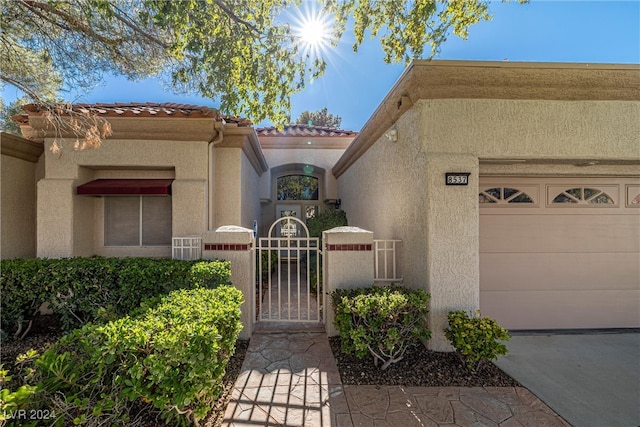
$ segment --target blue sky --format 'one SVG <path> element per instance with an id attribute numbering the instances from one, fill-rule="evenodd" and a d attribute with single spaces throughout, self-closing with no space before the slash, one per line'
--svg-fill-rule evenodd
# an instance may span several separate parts
<path id="1" fill-rule="evenodd" d="M 563 1 L 535 0 L 523 6 L 512 0 L 511 4 L 491 1 L 493 20 L 472 26 L 467 42 L 451 35 L 435 59 L 463 60 L 608 63 L 640 63 L 640 0 L 567 0 Z M 327 70 L 323 77 L 308 85 L 306 89 L 293 97 L 291 117 L 295 119 L 304 110 L 316 111 L 326 106 L 331 113 L 342 116 L 342 129 L 360 130 L 406 67 L 401 64 L 389 65 L 382 62 L 383 54 L 377 40 L 365 41 L 357 54 L 351 51 L 352 35 L 347 31 L 336 51 L 330 53 Z M 164 89 L 156 80 L 150 79 L 140 82 L 130 82 L 125 79 L 111 77 L 93 91 L 78 98 L 75 102 L 173 102 L 215 106 L 214 102 L 205 98 L 173 93 Z M 2 97 L 9 101 L 17 97 L 14 88 L 5 87 Z"/>

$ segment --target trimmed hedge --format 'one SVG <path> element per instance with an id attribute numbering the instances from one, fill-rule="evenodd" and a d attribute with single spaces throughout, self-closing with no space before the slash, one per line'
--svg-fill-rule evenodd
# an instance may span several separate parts
<path id="1" fill-rule="evenodd" d="M 230 283 L 230 263 L 226 261 L 183 261 L 167 259 L 132 258 L 95 258 L 38 259 L 24 259 L 4 260 L 0 261 L 1 322 L 4 333 L 19 333 L 43 303 L 48 301 L 53 312 L 60 315 L 63 330 L 69 331 L 88 322 L 102 322 L 122 317 L 138 307 L 145 300 L 158 297 L 177 289 L 189 289 L 197 287 L 215 288 L 220 285 Z"/>
<path id="2" fill-rule="evenodd" d="M 198 425 L 214 405 L 223 388 L 223 377 L 241 328 L 240 315 L 243 294 L 233 287 L 221 286 L 215 289 L 177 290 L 162 298 L 158 305 L 134 317 L 125 317 L 102 325 L 88 324 L 64 337 L 35 361 L 35 367 L 29 379 L 38 387 L 26 404 L 27 411 L 47 410 L 56 419 L 48 419 L 48 425 L 98 425 L 131 426 L 138 422 L 131 418 L 141 404 L 152 404 L 171 425 Z"/>
<path id="3" fill-rule="evenodd" d="M 340 334 L 342 352 L 354 354 L 360 359 L 370 354 L 373 358 L 375 366 L 382 361 L 382 370 L 402 359 L 407 348 L 417 343 L 419 339 L 425 340 L 430 338 L 431 333 L 427 325 L 428 302 L 431 296 L 422 290 L 405 288 L 397 285 L 390 285 L 347 290 L 343 289 L 335 290 L 331 295 L 335 313 L 334 323 Z"/>

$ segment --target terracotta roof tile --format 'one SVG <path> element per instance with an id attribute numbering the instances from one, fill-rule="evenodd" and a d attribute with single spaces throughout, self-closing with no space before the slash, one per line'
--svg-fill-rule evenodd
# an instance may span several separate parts
<path id="1" fill-rule="evenodd" d="M 348 130 L 344 130 L 327 127 L 317 126 L 310 126 L 306 124 L 291 124 L 286 126 L 280 131 L 275 127 L 269 127 L 257 128 L 256 132 L 259 137 L 264 136 L 303 136 L 326 137 L 355 137 L 357 132 Z"/>
<path id="2" fill-rule="evenodd" d="M 78 113 L 93 113 L 101 116 L 112 117 L 177 117 L 212 118 L 218 120 L 224 120 L 228 123 L 235 123 L 239 126 L 251 126 L 251 121 L 247 119 L 238 117 L 221 115 L 215 108 L 210 107 L 186 104 L 168 103 L 155 103 L 147 102 L 145 103 L 97 103 L 93 104 L 81 103 L 71 105 L 72 110 Z M 22 123 L 28 123 L 28 114 L 36 115 L 43 114 L 43 110 L 36 104 L 27 104 L 23 108 L 27 114 L 15 116 L 13 119 Z"/>

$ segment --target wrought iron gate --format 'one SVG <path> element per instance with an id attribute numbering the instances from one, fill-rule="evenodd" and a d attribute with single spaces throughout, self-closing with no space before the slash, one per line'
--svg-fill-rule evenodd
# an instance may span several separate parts
<path id="1" fill-rule="evenodd" d="M 267 237 L 259 238 L 257 248 L 257 304 L 256 317 L 258 322 L 322 322 L 323 294 L 321 288 L 321 269 L 319 239 L 310 237 L 307 227 L 300 219 L 293 217 L 283 217 L 274 222 L 270 227 Z"/>

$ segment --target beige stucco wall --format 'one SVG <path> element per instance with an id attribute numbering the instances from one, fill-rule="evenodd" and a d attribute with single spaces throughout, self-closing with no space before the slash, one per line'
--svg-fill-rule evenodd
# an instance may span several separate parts
<path id="1" fill-rule="evenodd" d="M 328 148 L 306 149 L 295 149 L 263 148 L 263 152 L 269 166 L 271 168 L 289 164 L 306 164 L 323 169 L 327 172 L 324 177 L 324 198 L 329 199 L 333 199 L 337 198 L 337 181 L 333 175 L 329 172 L 344 152 L 344 148 L 332 149 Z M 260 184 L 260 197 L 266 199 L 273 199 L 273 190 L 270 174 L 265 174 L 261 177 Z"/>
<path id="2" fill-rule="evenodd" d="M 640 102 L 618 101 L 571 101 L 484 99 L 432 99 L 416 101 L 414 107 L 422 112 L 421 140 L 424 152 L 471 153 L 481 158 L 568 159 L 597 159 L 602 160 L 631 159 L 640 160 Z"/>
<path id="3" fill-rule="evenodd" d="M 392 142 L 383 136 L 355 163 L 338 180 L 340 197 L 350 225 L 373 231 L 375 239 L 401 239 L 400 259 L 404 283 L 410 287 L 427 289 L 427 271 L 424 257 L 426 253 L 426 229 L 422 217 L 427 207 L 427 200 L 424 185 L 426 181 L 426 156 L 421 152 L 418 138 L 419 114 L 416 110 L 406 113 L 397 124 L 406 130 L 397 142 Z"/>
<path id="4" fill-rule="evenodd" d="M 107 248 L 103 246 L 103 205 L 99 198 L 75 195 L 76 187 L 93 179 L 102 178 L 165 178 L 169 170 L 175 178 L 172 187 L 172 236 L 183 236 L 201 234 L 206 228 L 208 154 L 208 141 L 158 141 L 136 140 L 106 140 L 99 149 L 79 151 L 66 150 L 61 158 L 48 151 L 51 140 L 45 142 L 45 178 L 38 183 L 38 257 L 90 256 L 94 254 L 106 256 L 171 256 L 170 248 Z M 71 141 L 64 141 L 65 146 L 70 146 Z"/>
<path id="5" fill-rule="evenodd" d="M 0 168 L 1 177 L 0 190 L 0 225 L 1 235 L 0 258 L 5 259 L 21 257 L 35 257 L 36 253 L 36 178 L 37 164 L 29 161 L 2 154 Z"/>
<path id="6" fill-rule="evenodd" d="M 242 196 L 240 191 L 242 179 L 242 151 L 240 148 L 228 147 L 217 147 L 214 149 L 215 155 L 214 180 L 214 229 L 226 225 L 240 225 L 241 219 L 240 215 L 242 203 Z"/>
<path id="7" fill-rule="evenodd" d="M 351 224 L 373 231 L 375 239 L 402 239 L 399 261 L 405 286 L 423 289 L 431 294 L 429 322 L 433 337 L 427 345 L 434 350 L 451 350 L 442 330 L 447 326 L 446 315 L 449 310 L 460 309 L 473 311 L 479 308 L 478 229 L 477 187 L 478 161 L 475 156 L 451 153 L 424 153 L 420 139 L 421 111 L 416 107 L 406 112 L 396 124 L 398 140 L 394 143 L 384 135 L 338 179 L 340 197 Z M 448 171 L 464 171 L 472 173 L 470 186 L 451 187 L 444 184 L 444 173 Z"/>
<path id="8" fill-rule="evenodd" d="M 479 308 L 479 242 L 478 179 L 480 173 L 553 173 L 590 175 L 635 173 L 640 155 L 640 103 L 615 101 L 560 101 L 492 99 L 423 99 L 415 102 L 396 122 L 397 143 L 383 135 L 338 177 L 339 194 L 351 224 L 374 231 L 374 238 L 395 238 L 403 240 L 401 253 L 402 271 L 407 286 L 424 288 L 432 294 L 430 320 L 433 336 L 429 343 L 430 349 L 451 350 L 442 332 L 446 325 L 446 312 L 455 309 L 474 310 Z M 457 187 L 445 185 L 445 172 L 471 172 L 469 185 Z M 522 159 L 537 163 L 504 165 L 490 162 Z M 601 164 L 585 167 L 573 164 L 595 159 Z"/>
<path id="9" fill-rule="evenodd" d="M 259 178 L 258 174 L 240 145 L 230 147 L 214 147 L 214 157 L 214 228 L 229 225 L 241 226 L 252 229 L 254 220 L 261 220 L 259 192 Z"/>
<path id="10" fill-rule="evenodd" d="M 242 164 L 241 177 L 241 211 L 240 209 L 241 218 L 240 225 L 253 230 L 253 221 L 257 220 L 259 228 L 261 224 L 261 211 L 259 189 L 259 177 L 255 170 L 248 159 L 244 154 L 241 157 Z"/>

